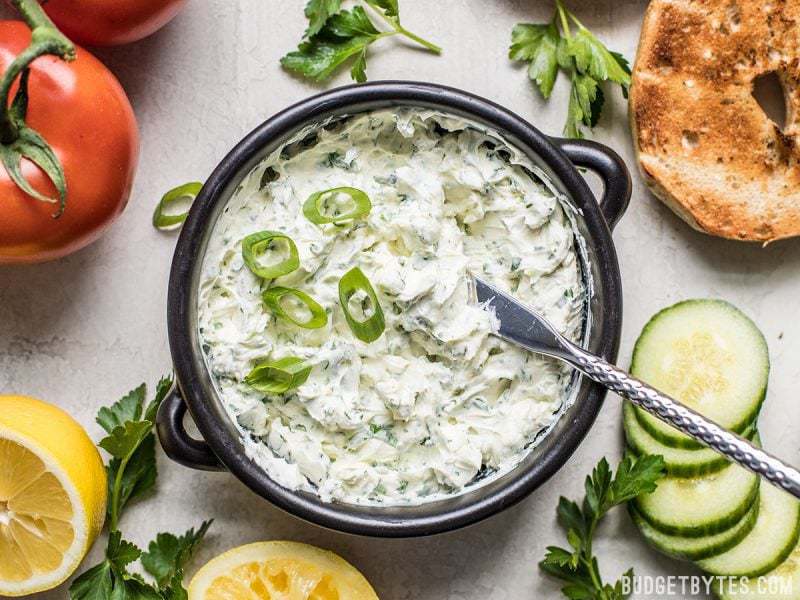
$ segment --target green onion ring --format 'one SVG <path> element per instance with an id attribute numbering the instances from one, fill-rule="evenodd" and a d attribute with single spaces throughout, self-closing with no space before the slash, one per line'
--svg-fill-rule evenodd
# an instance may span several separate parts
<path id="1" fill-rule="evenodd" d="M 296 289 L 277 286 L 268 289 L 263 292 L 262 298 L 267 307 L 278 317 L 282 318 L 300 327 L 307 329 L 316 329 L 324 327 L 328 321 L 328 317 L 324 308 L 306 293 Z M 281 305 L 281 301 L 286 296 L 293 296 L 307 307 L 311 314 L 310 318 L 306 321 L 300 321 L 293 316 Z"/>
<path id="2" fill-rule="evenodd" d="M 256 390 L 268 394 L 282 394 L 305 383 L 312 369 L 303 359 L 291 356 L 271 362 L 265 362 L 257 365 L 245 378 L 245 383 Z"/>
<path id="3" fill-rule="evenodd" d="M 165 210 L 169 204 L 189 200 L 190 204 L 194 201 L 204 185 L 200 182 L 191 182 L 179 186 L 172 189 L 162 196 L 154 211 L 152 219 L 152 223 L 154 227 L 160 230 L 165 231 L 176 229 L 184 222 L 188 215 L 189 210 L 178 214 L 165 214 Z"/>
<path id="4" fill-rule="evenodd" d="M 359 268 L 355 267 L 346 273 L 339 281 L 339 295 L 340 303 L 349 327 L 357 338 L 368 343 L 375 341 L 382 335 L 385 329 L 385 319 L 376 292 L 367 277 Z M 348 304 L 353 295 L 362 290 L 369 297 L 374 313 L 364 321 L 357 321 L 350 313 Z"/>
<path id="5" fill-rule="evenodd" d="M 318 225 L 333 223 L 340 224 L 344 221 L 353 220 L 368 215 L 372 207 L 371 201 L 366 193 L 359 189 L 351 187 L 338 187 L 312 193 L 303 205 L 303 214 L 311 222 Z M 350 211 L 334 216 L 327 216 L 322 213 L 324 202 L 330 197 L 334 197 L 339 194 L 344 194 L 350 197 L 353 202 L 353 207 Z"/>
<path id="6" fill-rule="evenodd" d="M 242 242 L 242 254 L 244 262 L 253 274 L 264 279 L 273 279 L 290 273 L 296 270 L 300 264 L 298 250 L 293 240 L 282 232 L 268 231 L 262 231 L 246 236 Z M 266 251 L 272 242 L 277 240 L 285 240 L 288 245 L 289 253 L 288 257 L 284 260 L 275 264 L 265 266 L 258 263 L 258 257 Z"/>

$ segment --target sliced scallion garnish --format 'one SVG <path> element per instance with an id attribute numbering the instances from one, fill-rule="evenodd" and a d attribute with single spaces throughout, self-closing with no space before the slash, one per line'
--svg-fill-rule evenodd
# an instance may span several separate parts
<path id="1" fill-rule="evenodd" d="M 303 213 L 308 220 L 319 225 L 334 223 L 339 224 L 345 221 L 353 220 L 368 215 L 372 207 L 371 201 L 366 193 L 359 189 L 351 187 L 338 187 L 316 192 L 310 195 L 303 206 Z M 341 195 L 349 196 L 350 201 L 349 206 L 342 207 L 339 201 Z"/>
<path id="2" fill-rule="evenodd" d="M 191 182 L 179 186 L 172 189 L 162 196 L 154 211 L 152 219 L 152 223 L 155 228 L 165 231 L 176 229 L 184 222 L 188 215 L 191 205 L 201 190 L 203 185 L 201 182 Z M 169 209 L 175 210 L 176 208 L 183 209 L 182 212 L 169 212 Z"/>
<path id="3" fill-rule="evenodd" d="M 359 268 L 355 267 L 346 273 L 339 281 L 339 295 L 340 303 L 349 327 L 357 338 L 368 343 L 375 341 L 381 336 L 385 329 L 385 319 L 376 292 L 367 277 Z M 362 319 L 356 319 L 354 312 L 361 313 Z"/>
<path id="4" fill-rule="evenodd" d="M 303 328 L 310 329 L 317 329 L 325 326 L 328 321 L 327 313 L 323 307 L 307 294 L 297 289 L 276 286 L 265 290 L 262 295 L 262 299 L 267 306 L 275 315 Z M 299 313 L 305 312 L 309 314 L 308 318 Z M 294 300 L 295 306 L 288 305 Z"/>
<path id="5" fill-rule="evenodd" d="M 291 273 L 299 267 L 300 263 L 298 250 L 293 240 L 283 233 L 272 231 L 262 231 L 247 236 L 242 242 L 242 255 L 245 263 L 253 274 L 264 279 L 273 279 Z M 276 250 L 282 242 L 286 247 L 286 258 L 275 263 L 266 265 L 260 263 L 259 258 L 268 251 Z"/>
<path id="6" fill-rule="evenodd" d="M 303 359 L 296 357 L 286 357 L 276 361 L 262 363 L 256 366 L 245 378 L 245 383 L 258 391 L 269 394 L 282 394 L 301 385 L 307 380 L 312 368 Z"/>

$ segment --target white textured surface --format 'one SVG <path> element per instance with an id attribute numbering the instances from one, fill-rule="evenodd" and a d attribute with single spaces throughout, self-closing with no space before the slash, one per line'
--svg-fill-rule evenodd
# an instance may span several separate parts
<path id="1" fill-rule="evenodd" d="M 155 232 L 149 223 L 152 209 L 163 190 L 189 179 L 203 179 L 234 142 L 274 112 L 321 89 L 282 73 L 277 60 L 298 41 L 304 27 L 301 0 L 192 0 L 188 9 L 163 31 L 138 44 L 96 52 L 118 75 L 131 98 L 141 126 L 142 154 L 131 204 L 105 237 L 93 246 L 61 262 L 29 267 L 0 268 L 0 391 L 35 395 L 68 409 L 98 439 L 101 432 L 92 420 L 96 410 L 144 380 L 151 384 L 171 368 L 165 326 L 165 295 L 174 237 Z M 134 506 L 121 521 L 125 536 L 143 545 L 159 530 L 181 531 L 209 517 L 217 519 L 195 565 L 232 546 L 262 539 L 294 539 L 336 550 L 363 570 L 385 600 L 508 600 L 558 597 L 556 583 L 540 574 L 536 565 L 547 545 L 564 541 L 554 519 L 558 495 L 581 496 L 583 477 L 604 454 L 614 463 L 621 453 L 620 405 L 610 396 L 595 426 L 569 463 L 544 487 L 516 507 L 471 529 L 427 539 L 386 541 L 357 538 L 325 531 L 285 515 L 254 495 L 230 475 L 193 472 L 161 458 L 158 494 Z M 763 248 L 712 239 L 692 231 L 649 195 L 637 175 L 630 209 L 615 233 L 625 288 L 625 321 L 620 362 L 627 365 L 633 340 L 650 315 L 666 305 L 687 297 L 715 296 L 729 299 L 755 318 L 770 343 L 773 372 L 761 429 L 767 447 L 796 462 L 800 431 L 796 426 L 796 383 L 800 377 L 800 322 L 797 318 L 799 243 L 791 240 Z M 372 79 L 391 78 L 428 80 L 467 89 L 507 106 L 552 135 L 560 132 L 568 87 L 562 77 L 549 104 L 542 104 L 521 70 L 505 58 L 511 27 L 518 21 L 543 21 L 551 17 L 550 0 L 401 0 L 406 26 L 443 45 L 446 53 L 438 58 L 389 39 L 371 53 L 368 72 Z M 600 528 L 596 549 L 609 579 L 633 564 L 640 575 L 689 574 L 691 569 L 657 555 L 638 538 L 622 510 Z M 633 58 L 645 0 L 572 1 L 572 8 L 614 48 Z M 633 164 L 623 99 L 614 91 L 594 138 L 612 146 Z M 66 598 L 66 588 L 37 595 L 40 599 Z M 348 83 L 344 73 L 330 85 Z M 100 557 L 99 544 L 89 560 Z"/>

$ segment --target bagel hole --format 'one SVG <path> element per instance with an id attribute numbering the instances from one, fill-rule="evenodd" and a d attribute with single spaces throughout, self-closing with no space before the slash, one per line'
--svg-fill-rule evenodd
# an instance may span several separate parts
<path id="1" fill-rule="evenodd" d="M 783 131 L 786 123 L 786 112 L 784 88 L 779 75 L 774 71 L 757 76 L 753 82 L 753 89 L 752 94 L 755 99 L 767 117 L 771 120 Z"/>

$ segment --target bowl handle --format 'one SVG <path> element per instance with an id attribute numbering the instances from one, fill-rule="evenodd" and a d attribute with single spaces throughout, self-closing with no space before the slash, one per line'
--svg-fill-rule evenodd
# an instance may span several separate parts
<path id="1" fill-rule="evenodd" d="M 552 138 L 552 140 L 569 159 L 575 165 L 586 168 L 596 173 L 604 182 L 604 191 L 600 203 L 600 207 L 610 229 L 613 229 L 626 210 L 632 193 L 632 187 L 630 174 L 622 158 L 614 151 L 603 145 L 593 141 L 562 138 Z"/>
<path id="2" fill-rule="evenodd" d="M 187 406 L 177 386 L 175 386 L 161 404 L 156 417 L 156 427 L 160 442 L 167 456 L 178 463 L 194 469 L 210 471 L 221 471 L 226 469 L 205 441 L 195 439 L 189 435 L 184 426 L 184 418 L 187 412 Z"/>

